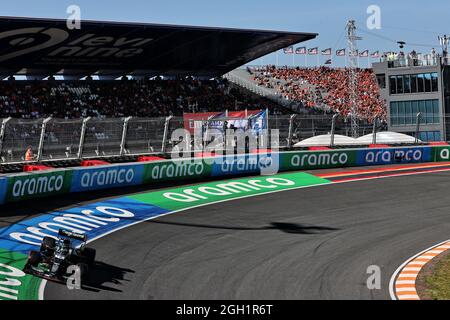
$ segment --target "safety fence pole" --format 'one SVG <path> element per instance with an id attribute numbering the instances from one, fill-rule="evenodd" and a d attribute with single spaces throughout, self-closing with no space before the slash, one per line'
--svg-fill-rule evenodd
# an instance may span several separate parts
<path id="1" fill-rule="evenodd" d="M 173 117 L 174 116 L 168 116 L 170 117 L 166 117 L 165 121 L 163 137 L 161 151 L 163 153 L 167 152 L 166 151 L 167 142 L 169 130 L 170 122 Z"/>
<path id="2" fill-rule="evenodd" d="M 416 117 L 416 125 L 415 140 L 415 144 L 418 144 L 419 142 L 420 126 L 420 121 L 422 114 L 423 113 L 419 112 Z"/>
<path id="3" fill-rule="evenodd" d="M 11 120 L 11 117 L 9 117 L 7 118 L 2 120 L 2 122 L 0 132 L 0 156 L 2 153 L 2 151 L 5 134 L 6 128 L 7 123 Z"/>
<path id="4" fill-rule="evenodd" d="M 330 147 L 334 147 L 335 145 L 335 128 L 336 120 L 338 116 L 338 114 L 334 114 L 332 118 L 331 134 L 330 141 Z"/>
<path id="5" fill-rule="evenodd" d="M 297 116 L 297 114 L 294 114 L 290 116 L 289 124 L 288 139 L 288 148 L 291 148 L 293 143 L 293 131 L 294 121 Z"/>
<path id="6" fill-rule="evenodd" d="M 41 160 L 43 148 L 45 137 L 45 135 L 47 124 L 52 118 L 50 117 L 43 120 L 42 124 L 40 137 L 38 149 L 36 160 L 39 162 Z"/>
<path id="7" fill-rule="evenodd" d="M 122 131 L 122 135 L 120 147 L 120 156 L 123 156 L 125 152 L 125 146 L 128 128 L 128 123 L 132 118 L 131 116 L 124 119 L 124 121 Z"/>
<path id="8" fill-rule="evenodd" d="M 83 120 L 81 131 L 80 140 L 77 157 L 79 159 L 83 158 L 82 157 L 83 149 L 85 138 L 86 129 L 88 121 L 92 118 L 90 117 L 88 117 L 84 119 Z"/>
<path id="9" fill-rule="evenodd" d="M 377 124 L 378 118 L 375 118 L 374 120 L 372 134 L 373 135 L 372 144 L 374 144 L 374 146 L 377 142 Z"/>

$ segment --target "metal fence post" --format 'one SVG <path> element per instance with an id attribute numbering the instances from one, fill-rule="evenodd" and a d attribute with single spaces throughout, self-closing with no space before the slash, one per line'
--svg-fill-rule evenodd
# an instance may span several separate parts
<path id="1" fill-rule="evenodd" d="M 288 137 L 288 148 L 290 148 L 292 147 L 293 135 L 293 129 L 294 121 L 297 116 L 297 114 L 294 114 L 290 116 L 289 124 Z"/>
<path id="2" fill-rule="evenodd" d="M 174 116 L 168 116 L 170 117 L 166 117 L 164 129 L 163 138 L 162 143 L 161 152 L 164 153 L 166 152 L 167 138 L 168 138 L 169 128 L 170 122 L 173 117 Z"/>
<path id="3" fill-rule="evenodd" d="M 269 141 L 270 125 L 269 113 L 269 109 L 267 107 L 265 111 L 266 113 L 266 131 L 263 130 L 264 136 L 264 144 L 262 147 L 262 148 L 267 149 L 271 147 L 271 141 Z M 260 145 L 256 148 L 260 149 Z"/>
<path id="4" fill-rule="evenodd" d="M 125 147 L 126 139 L 127 134 L 128 124 L 132 117 L 131 116 L 124 119 L 122 134 L 121 142 L 120 147 L 120 156 L 123 156 L 125 151 Z"/>
<path id="5" fill-rule="evenodd" d="M 338 114 L 334 114 L 332 118 L 331 136 L 330 139 L 330 147 L 334 147 L 335 143 L 334 144 L 335 140 L 335 125 L 336 119 L 338 116 Z"/>
<path id="6" fill-rule="evenodd" d="M 372 144 L 376 145 L 377 143 L 377 124 L 378 118 L 375 117 L 374 120 L 373 128 L 372 133 L 373 137 L 372 142 Z"/>
<path id="7" fill-rule="evenodd" d="M 7 118 L 2 120 L 2 122 L 0 132 L 0 157 L 2 153 L 4 139 L 5 133 L 7 122 L 9 122 L 11 119 L 11 117 L 9 117 Z"/>
<path id="8" fill-rule="evenodd" d="M 87 123 L 91 118 L 92 117 L 88 117 L 84 119 L 83 120 L 81 131 L 80 140 L 77 157 L 79 159 L 83 158 L 82 157 L 83 148 L 84 144 L 85 136 L 86 131 Z"/>
<path id="9" fill-rule="evenodd" d="M 420 123 L 420 119 L 422 115 L 422 114 L 423 113 L 419 112 L 416 117 L 416 127 L 415 140 L 415 144 L 418 144 L 419 140 Z"/>
<path id="10" fill-rule="evenodd" d="M 44 143 L 46 128 L 47 124 L 52 118 L 50 117 L 43 120 L 41 132 L 40 137 L 39 145 L 36 160 L 39 162 L 41 160 L 43 147 Z"/>

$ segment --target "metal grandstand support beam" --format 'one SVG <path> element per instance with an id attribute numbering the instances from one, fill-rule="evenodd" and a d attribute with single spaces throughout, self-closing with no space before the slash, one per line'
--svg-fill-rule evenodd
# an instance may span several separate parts
<path id="1" fill-rule="evenodd" d="M 131 116 L 124 119 L 122 134 L 121 142 L 120 147 L 120 155 L 123 156 L 125 152 L 125 146 L 127 133 L 128 125 L 129 121 L 133 118 Z"/>
<path id="2" fill-rule="evenodd" d="M 9 117 L 7 118 L 2 120 L 2 122 L 0 132 L 0 156 L 2 152 L 4 138 L 5 134 L 6 125 L 11 119 L 11 117 Z"/>
<path id="3" fill-rule="evenodd" d="M 358 56 L 359 54 L 357 48 L 356 41 L 363 39 L 360 37 L 356 36 L 356 25 L 354 20 L 349 20 L 346 27 L 347 31 L 348 46 L 349 56 L 349 89 L 350 95 L 351 117 L 351 133 L 353 138 L 358 138 L 358 130 L 357 99 L 358 97 L 357 92 L 357 73 L 356 73 L 358 66 Z"/>
<path id="4" fill-rule="evenodd" d="M 80 140 L 77 157 L 79 159 L 83 158 L 82 157 L 84 143 L 86 130 L 87 124 L 91 117 L 88 117 L 84 119 L 83 120 L 81 131 Z"/>
<path id="5" fill-rule="evenodd" d="M 330 147 L 334 147 L 335 145 L 335 130 L 336 120 L 338 116 L 338 114 L 334 114 L 332 118 L 331 136 L 330 139 Z"/>
<path id="6" fill-rule="evenodd" d="M 39 143 L 38 150 L 36 158 L 37 161 L 40 161 L 42 156 L 42 152 L 44 143 L 46 129 L 47 123 L 53 118 L 51 117 L 47 117 L 49 118 L 44 119 L 42 123 L 40 138 Z"/>
<path id="7" fill-rule="evenodd" d="M 297 116 L 297 114 L 292 114 L 294 115 L 291 115 L 289 122 L 288 140 L 288 148 L 290 148 L 292 147 L 293 135 L 293 131 L 294 121 Z"/>
<path id="8" fill-rule="evenodd" d="M 168 137 L 170 122 L 173 117 L 174 116 L 168 116 L 170 117 L 166 117 L 164 128 L 163 138 L 162 143 L 161 152 L 164 153 L 166 152 L 167 141 Z"/>

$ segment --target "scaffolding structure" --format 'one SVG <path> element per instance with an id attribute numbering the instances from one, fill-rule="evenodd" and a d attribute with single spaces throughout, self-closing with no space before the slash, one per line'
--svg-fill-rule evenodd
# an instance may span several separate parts
<path id="1" fill-rule="evenodd" d="M 348 49 L 349 55 L 348 59 L 349 71 L 349 83 L 350 101 L 349 99 L 351 114 L 351 134 L 353 138 L 358 138 L 358 112 L 357 107 L 358 91 L 357 93 L 358 87 L 357 71 L 358 67 L 358 57 L 359 55 L 357 47 L 357 41 L 363 38 L 356 36 L 356 24 L 354 20 L 349 20 L 346 27 L 347 31 Z"/>

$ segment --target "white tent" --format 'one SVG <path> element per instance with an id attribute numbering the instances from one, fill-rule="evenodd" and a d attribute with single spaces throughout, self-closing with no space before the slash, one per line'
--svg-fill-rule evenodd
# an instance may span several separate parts
<path id="1" fill-rule="evenodd" d="M 386 131 L 388 132 L 378 132 L 376 135 L 376 143 L 379 144 L 392 144 L 415 143 L 415 138 L 411 136 L 400 133 Z M 373 142 L 373 135 L 372 133 L 361 137 L 355 140 L 361 145 L 372 144 Z M 421 142 L 420 139 L 419 142 Z"/>
<path id="2" fill-rule="evenodd" d="M 329 135 L 321 135 L 306 139 L 294 145 L 294 147 L 302 147 L 325 146 L 330 146 L 331 144 L 331 134 L 327 134 Z M 355 139 L 350 137 L 336 134 L 334 137 L 334 145 L 339 146 L 348 146 L 361 144 Z"/>

